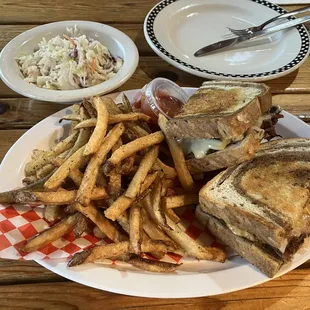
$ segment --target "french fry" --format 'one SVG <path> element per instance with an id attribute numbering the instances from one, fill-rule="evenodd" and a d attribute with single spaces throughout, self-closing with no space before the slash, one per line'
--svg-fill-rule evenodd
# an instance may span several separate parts
<path id="1" fill-rule="evenodd" d="M 66 157 L 69 152 L 69 149 L 58 156 L 57 157 L 53 157 L 50 159 L 50 163 L 47 164 L 41 168 L 36 171 L 36 175 L 38 179 L 41 178 L 42 178 L 47 175 L 51 172 L 55 170 L 55 166 L 57 167 L 61 165 L 59 165 L 55 165 L 56 162 L 61 162 L 61 164 L 64 162 L 64 158 Z"/>
<path id="2" fill-rule="evenodd" d="M 129 251 L 129 243 L 128 241 L 124 241 L 122 242 L 121 242 L 110 244 L 96 246 L 90 249 L 79 252 L 73 255 L 72 259 L 69 261 L 68 266 L 71 267 L 83 264 L 91 263 L 101 259 L 111 258 L 112 257 L 121 256 L 128 253 Z"/>
<path id="3" fill-rule="evenodd" d="M 172 252 L 178 249 L 178 248 L 175 243 L 169 240 L 164 241 L 162 240 L 152 240 L 148 238 L 148 239 L 142 241 L 141 248 L 142 252 L 147 253 L 165 253 Z"/>
<path id="4" fill-rule="evenodd" d="M 172 210 L 174 209 L 164 209 L 165 214 L 175 223 L 177 224 L 181 222 L 181 220 L 179 216 Z"/>
<path id="5" fill-rule="evenodd" d="M 95 109 L 92 105 L 91 102 L 89 102 L 85 97 L 82 102 L 82 106 L 84 107 L 88 114 L 91 118 L 95 118 L 97 117 L 97 113 Z"/>
<path id="6" fill-rule="evenodd" d="M 74 234 L 75 238 L 77 238 L 81 237 L 83 233 L 88 231 L 89 227 L 88 228 L 89 221 L 85 216 L 81 214 L 81 215 L 78 220 L 74 228 Z"/>
<path id="7" fill-rule="evenodd" d="M 53 163 L 49 163 L 40 168 L 36 171 L 36 175 L 37 179 L 41 178 L 45 176 L 55 170 L 55 165 Z M 52 158 L 51 161 L 53 160 Z"/>
<path id="8" fill-rule="evenodd" d="M 141 246 L 142 252 L 150 252 L 151 255 L 159 259 L 161 259 L 165 254 L 168 250 L 168 245 L 170 246 L 169 249 L 171 248 L 171 244 L 174 243 L 170 240 L 167 240 L 167 243 L 164 243 L 166 247 L 167 251 L 163 251 L 163 248 L 161 244 L 160 245 L 155 242 L 151 242 L 150 238 L 148 236 L 145 232 L 142 232 L 142 242 Z M 129 234 L 130 232 L 130 225 L 128 217 L 126 210 L 124 213 L 120 215 L 117 219 L 117 221 L 125 231 Z M 143 209 L 140 210 L 143 211 Z M 175 249 L 175 244 L 174 247 Z"/>
<path id="9" fill-rule="evenodd" d="M 141 120 L 145 121 L 149 121 L 150 117 L 142 113 L 131 113 L 127 114 L 121 114 L 109 115 L 108 124 L 110 125 L 122 122 L 135 121 Z M 95 127 L 97 123 L 97 118 L 92 118 L 84 121 L 82 121 L 74 127 L 75 130 L 84 128 L 88 128 Z"/>
<path id="10" fill-rule="evenodd" d="M 83 206 L 78 203 L 74 203 L 74 208 L 88 218 L 95 224 L 96 224 L 103 233 L 111 240 L 115 242 L 122 241 L 126 239 L 128 239 L 118 231 L 115 226 L 98 211 L 94 206 L 90 204 L 86 206 Z"/>
<path id="11" fill-rule="evenodd" d="M 134 198 L 139 194 L 141 186 L 143 183 L 148 173 L 154 164 L 156 160 L 158 155 L 159 149 L 158 147 L 152 147 L 145 155 L 141 162 L 139 167 L 128 187 L 125 193 L 126 198 L 127 197 Z"/>
<path id="12" fill-rule="evenodd" d="M 50 192 L 40 192 L 21 190 L 23 191 L 16 191 L 7 196 L 5 200 L 4 197 L 1 202 L 1 194 L 0 197 L 0 202 L 5 203 L 34 203 L 53 204 L 57 205 L 70 204 L 74 202 L 76 198 L 77 192 L 76 190 L 67 191 L 65 190 Z M 91 199 L 94 200 L 102 199 L 107 197 L 107 194 L 104 188 L 94 188 L 91 195 Z"/>
<path id="13" fill-rule="evenodd" d="M 97 153 L 92 156 L 86 169 L 82 182 L 78 191 L 77 201 L 83 205 L 87 205 L 89 202 L 92 189 L 95 185 L 99 171 L 99 169 L 103 162 L 106 156 L 123 133 L 125 128 L 123 124 L 120 123 L 114 127 L 108 134 L 104 139 Z"/>
<path id="14" fill-rule="evenodd" d="M 72 107 L 72 113 L 78 115 L 80 114 L 80 104 L 74 104 Z M 70 125 L 70 134 L 74 132 L 74 128 L 78 123 L 78 121 L 72 121 Z"/>
<path id="15" fill-rule="evenodd" d="M 20 248 L 21 251 L 29 253 L 44 247 L 49 244 L 58 239 L 62 236 L 66 234 L 71 231 L 77 222 L 80 216 L 80 214 L 76 213 L 76 214 L 69 216 L 50 228 L 40 233 L 36 236 L 28 241 L 25 245 Z"/>
<path id="16" fill-rule="evenodd" d="M 167 194 L 168 189 L 174 187 L 175 185 L 175 184 L 174 180 L 173 180 L 169 178 L 168 179 L 164 179 L 162 185 L 162 196 L 166 196 Z"/>
<path id="17" fill-rule="evenodd" d="M 183 249 L 184 249 L 187 254 L 192 257 L 199 259 L 209 260 L 213 260 L 223 262 L 223 255 L 218 255 L 218 253 L 215 253 L 202 246 L 199 244 L 184 232 L 180 227 L 167 217 L 167 222 L 169 226 L 172 229 L 166 229 L 164 226 L 163 228 L 168 235 L 173 240 Z"/>
<path id="18" fill-rule="evenodd" d="M 77 186 L 80 186 L 81 183 L 83 178 L 83 172 L 82 174 L 78 168 L 74 168 L 70 170 L 69 175 L 69 176 L 72 180 Z M 50 161 L 57 167 L 60 167 L 64 162 L 66 160 L 58 158 L 55 158 Z"/>
<path id="19" fill-rule="evenodd" d="M 37 176 L 35 175 L 33 175 L 31 176 L 26 177 L 21 181 L 25 184 L 30 185 L 35 182 L 39 180 Z"/>
<path id="20" fill-rule="evenodd" d="M 119 196 L 115 202 L 107 209 L 106 209 L 104 213 L 107 218 L 113 221 L 114 221 L 130 207 L 134 200 L 134 199 L 127 197 L 123 194 L 124 195 Z"/>
<path id="21" fill-rule="evenodd" d="M 177 175 L 176 170 L 172 167 L 169 166 L 165 164 L 158 158 L 155 163 L 153 168 L 156 170 L 162 170 L 168 179 L 169 178 L 174 179 Z"/>
<path id="22" fill-rule="evenodd" d="M 195 186 L 193 179 L 186 165 L 183 151 L 177 141 L 170 137 L 167 133 L 166 126 L 167 120 L 161 113 L 158 120 L 158 124 L 164 134 L 172 156 L 175 166 L 176 171 L 179 179 L 183 187 L 186 191 L 191 192 L 194 190 Z"/>
<path id="23" fill-rule="evenodd" d="M 77 186 L 80 186 L 81 182 L 82 184 L 83 175 L 78 168 L 74 168 L 70 170 L 69 175 L 69 176 L 72 180 Z"/>
<path id="24" fill-rule="evenodd" d="M 76 210 L 73 205 L 74 204 L 71 204 L 67 205 L 64 209 L 64 213 L 67 214 L 73 214 L 77 211 Z"/>
<path id="25" fill-rule="evenodd" d="M 74 129 L 76 130 L 86 128 L 91 128 L 96 126 L 97 122 L 97 118 L 89 118 L 91 119 L 87 119 L 83 121 L 82 121 L 75 126 Z"/>
<path id="26" fill-rule="evenodd" d="M 219 262 L 225 262 L 226 258 L 226 254 L 222 249 L 214 247 L 209 246 L 205 246 L 204 248 L 213 255 L 213 260 Z"/>
<path id="27" fill-rule="evenodd" d="M 133 111 L 132 107 L 128 98 L 125 94 L 126 93 L 123 93 L 122 98 L 122 106 L 124 107 L 125 113 L 129 113 L 133 112 Z"/>
<path id="28" fill-rule="evenodd" d="M 116 167 L 109 175 L 108 191 L 109 195 L 113 197 L 117 197 L 121 194 L 122 186 L 122 174 L 121 176 L 119 169 L 121 167 Z M 122 145 L 122 141 L 123 140 L 119 139 L 112 148 L 112 153 Z"/>
<path id="29" fill-rule="evenodd" d="M 143 228 L 147 235 L 153 240 L 165 240 L 163 241 L 170 240 L 170 239 L 161 229 L 161 228 L 152 221 L 151 220 L 147 212 L 143 207 L 141 210 L 141 211 L 143 222 Z"/>
<path id="30" fill-rule="evenodd" d="M 66 159 L 76 152 L 79 149 L 87 143 L 89 139 L 91 134 L 91 130 L 88 128 L 83 129 L 79 130 L 78 136 L 76 140 L 74 145 L 67 155 L 66 158 Z M 88 117 L 87 113 L 84 107 L 82 105 L 80 108 L 80 116 L 82 121 L 87 119 Z"/>
<path id="31" fill-rule="evenodd" d="M 194 194 L 188 194 L 173 196 L 165 197 L 163 198 L 163 202 L 164 206 L 168 209 L 176 208 L 188 205 L 194 204 L 198 204 L 199 202 L 198 192 Z"/>
<path id="32" fill-rule="evenodd" d="M 138 268 L 146 271 L 162 273 L 169 273 L 174 272 L 177 268 L 181 266 L 183 264 L 176 264 L 165 262 L 160 261 L 156 261 L 139 257 L 137 256 L 138 257 L 131 258 L 129 261 L 132 265 Z"/>
<path id="33" fill-rule="evenodd" d="M 121 122 L 136 121 L 146 121 L 146 122 L 150 121 L 150 117 L 148 115 L 141 113 L 135 113 L 131 112 L 133 113 L 122 114 L 110 115 L 109 120 L 109 124 L 113 124 Z"/>
<path id="34" fill-rule="evenodd" d="M 46 152 L 45 150 L 35 149 L 32 151 L 31 159 L 34 160 L 35 160 L 44 155 Z"/>
<path id="35" fill-rule="evenodd" d="M 115 168 L 110 174 L 109 178 L 108 191 L 109 195 L 113 197 L 117 197 L 120 195 L 122 188 L 122 183 L 121 185 L 122 178 L 121 180 L 122 175 L 117 171 L 117 168 Z"/>
<path id="36" fill-rule="evenodd" d="M 38 169 L 42 168 L 44 165 L 48 164 L 50 159 L 53 157 L 55 157 L 69 149 L 72 148 L 77 137 L 78 132 L 74 132 L 65 139 L 60 142 L 47 151 L 39 157 L 34 160 L 29 161 L 25 166 L 25 175 L 27 176 L 34 175 Z"/>
<path id="37" fill-rule="evenodd" d="M 128 122 L 127 124 L 126 122 L 126 128 L 130 131 L 132 135 L 134 135 L 136 139 L 141 137 L 149 135 L 149 132 L 147 131 L 137 124 L 132 122 Z"/>
<path id="38" fill-rule="evenodd" d="M 44 185 L 45 189 L 52 190 L 58 188 L 69 174 L 71 169 L 77 168 L 80 164 L 83 158 L 83 154 L 85 149 L 85 146 L 83 146 L 68 158 L 55 172 L 46 182 Z"/>
<path id="39" fill-rule="evenodd" d="M 140 195 L 134 199 L 127 197 L 123 194 L 124 195 L 119 196 L 117 200 L 113 202 L 113 204 L 107 209 L 104 211 L 106 217 L 111 220 L 114 221 L 129 208 L 134 201 L 138 202 L 141 201 L 149 194 L 150 190 L 149 188 L 146 188 L 144 192 L 140 193 Z"/>
<path id="40" fill-rule="evenodd" d="M 159 173 L 160 172 L 156 171 L 154 172 L 153 172 L 149 174 L 145 177 L 144 181 L 141 186 L 140 190 L 140 194 L 146 191 L 154 182 L 159 175 Z"/>
<path id="41" fill-rule="evenodd" d="M 106 196 L 108 196 L 106 191 L 105 188 L 94 187 L 92 190 L 91 195 L 91 200 L 98 200 L 103 199 L 108 197 Z"/>
<path id="42" fill-rule="evenodd" d="M 168 209 L 166 204 L 164 203 L 164 199 L 166 198 L 163 198 L 161 202 L 162 209 L 165 214 L 175 223 L 180 223 L 181 221 L 181 219 L 177 216 L 173 210 L 174 209 Z M 164 179 L 162 183 L 162 197 L 165 197 L 167 194 L 168 189 L 174 185 L 174 184 L 173 180 L 169 179 Z"/>
<path id="43" fill-rule="evenodd" d="M 145 197 L 142 203 L 144 208 L 147 210 L 148 214 L 153 221 L 158 225 L 163 228 L 164 227 L 168 229 L 169 229 L 164 212 L 161 208 L 161 180 L 157 179 L 154 186 L 153 192 L 152 194 Z"/>
<path id="44" fill-rule="evenodd" d="M 97 113 L 97 122 L 94 130 L 87 144 L 86 145 L 84 152 L 84 156 L 86 156 L 95 153 L 99 150 L 101 144 L 106 134 L 107 130 L 109 116 L 106 107 L 102 102 L 102 101 L 103 100 L 98 97 L 94 97 L 93 99 L 93 103 L 96 109 Z"/>
<path id="45" fill-rule="evenodd" d="M 119 172 L 120 174 L 125 175 L 130 175 L 132 173 L 134 164 L 134 156 L 132 155 L 124 160 L 120 167 Z"/>
<path id="46" fill-rule="evenodd" d="M 108 186 L 108 183 L 103 173 L 102 174 L 100 170 L 99 170 L 96 181 L 96 185 L 101 187 L 105 187 Z"/>
<path id="47" fill-rule="evenodd" d="M 126 210 L 125 212 L 120 215 L 117 219 L 117 221 L 124 231 L 129 234 L 130 233 L 129 220 L 128 215 Z"/>
<path id="48" fill-rule="evenodd" d="M 46 205 L 44 210 L 43 217 L 49 222 L 53 222 L 60 218 L 60 208 L 62 208 L 58 205 L 53 205 L 49 204 L 47 205 Z"/>
<path id="49" fill-rule="evenodd" d="M 15 202 L 15 198 L 23 194 L 19 194 L 26 191 L 26 192 L 31 191 L 36 191 L 44 189 L 44 184 L 52 174 L 52 173 L 48 175 L 41 179 L 38 179 L 33 182 L 30 184 L 18 189 L 4 192 L 0 193 L 0 203 L 11 203 Z"/>
<path id="50" fill-rule="evenodd" d="M 93 233 L 96 238 L 101 239 L 105 238 L 107 236 L 98 228 L 100 227 L 96 226 L 93 228 Z"/>
<path id="51" fill-rule="evenodd" d="M 140 254 L 141 250 L 142 234 L 141 211 L 141 207 L 136 203 L 131 206 L 130 210 L 129 223 L 129 238 L 130 242 L 129 245 L 129 249 L 130 253 Z"/>
<path id="52" fill-rule="evenodd" d="M 161 143 L 164 139 L 163 133 L 159 131 L 146 136 L 142 137 L 128 143 L 124 145 L 114 152 L 104 165 L 104 170 L 105 174 L 107 174 L 116 167 L 116 165 L 120 163 L 121 161 L 137 152 L 147 148 L 148 147 Z"/>
<path id="53" fill-rule="evenodd" d="M 68 114 L 60 118 L 59 123 L 60 123 L 64 120 L 75 121 L 80 122 L 82 120 L 80 116 L 81 115 L 78 115 L 74 113 L 70 114 Z"/>

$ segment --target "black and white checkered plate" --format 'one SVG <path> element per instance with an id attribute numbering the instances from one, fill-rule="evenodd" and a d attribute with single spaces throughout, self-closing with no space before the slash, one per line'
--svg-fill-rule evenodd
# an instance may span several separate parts
<path id="1" fill-rule="evenodd" d="M 283 8 L 264 0 L 216 0 L 199 0 L 194 2 L 190 0 L 163 0 L 151 9 L 144 22 L 144 34 L 151 48 L 162 58 L 172 65 L 186 72 L 208 79 L 246 80 L 259 81 L 274 79 L 292 72 L 298 68 L 306 59 L 309 53 L 309 37 L 306 29 L 302 24 L 287 32 L 275 34 L 273 38 L 268 38 L 270 45 L 265 41 L 260 51 L 259 42 L 253 51 L 253 46 L 248 49 L 246 46 L 204 57 L 198 59 L 193 56 L 193 52 L 206 45 L 223 39 L 220 29 L 226 29 L 226 26 L 234 26 L 233 22 L 238 22 L 237 27 L 244 28 L 251 25 L 248 23 L 258 24 L 278 14 L 282 14 L 286 12 Z M 183 41 L 187 41 L 189 45 L 178 46 L 180 39 L 180 32 L 186 27 L 183 23 L 200 14 L 199 9 L 206 17 L 202 22 L 201 27 L 193 28 L 193 23 L 189 25 L 193 29 L 187 29 L 181 37 Z M 222 14 L 217 20 L 215 14 L 222 13 L 231 9 L 231 20 L 222 20 Z M 210 34 L 214 35 L 218 31 L 218 39 L 210 42 L 208 38 Z M 209 13 L 216 24 L 210 26 L 210 22 L 207 18 Z M 240 27 L 240 20 L 245 21 L 244 26 Z M 197 43 L 197 32 L 201 41 Z M 207 12 L 211 7 L 214 12 Z M 175 18 L 178 14 L 184 16 Z M 246 13 L 251 15 L 245 18 Z M 294 16 L 287 19 L 295 19 Z M 174 34 L 175 28 L 178 33 Z M 242 64 L 240 60 L 245 59 Z"/>

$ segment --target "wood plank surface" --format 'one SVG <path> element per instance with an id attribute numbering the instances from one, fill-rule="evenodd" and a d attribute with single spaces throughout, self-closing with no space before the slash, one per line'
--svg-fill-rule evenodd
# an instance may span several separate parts
<path id="1" fill-rule="evenodd" d="M 49 309 L 57 310 L 106 309 L 212 309 L 238 310 L 259 309 L 277 310 L 300 309 L 309 309 L 310 299 L 310 261 L 284 276 L 261 285 L 237 292 L 212 297 L 181 299 L 161 299 L 133 297 L 115 294 L 94 289 L 71 282 L 49 271 L 32 261 L 16 261 L 0 259 L 0 310 Z M 128 35 L 137 45 L 140 56 L 139 67 L 130 80 L 120 87 L 118 91 L 140 88 L 156 77 L 167 77 L 182 86 L 199 87 L 204 79 L 193 76 L 175 68 L 156 56 L 146 42 L 143 32 L 143 21 L 150 8 L 158 2 L 157 0 L 84 1 L 80 0 L 70 1 L 57 0 L 50 2 L 40 0 L 18 1 L 1 0 L 0 5 L 0 50 L 16 35 L 37 25 L 60 20 L 89 20 L 110 24 Z M 7 151 L 17 139 L 31 127 L 41 120 L 68 105 L 42 102 L 26 98 L 12 91 L 1 80 L 0 85 L 0 163 Z M 278 104 L 291 113 L 310 116 L 310 59 L 308 59 L 300 69 L 284 77 L 267 82 L 273 93 L 273 103 Z M 287 9 L 292 10 L 301 6 L 288 6 Z"/>
<path id="2" fill-rule="evenodd" d="M 146 15 L 153 5 L 154 5 L 159 1 L 153 0 L 142 1 L 140 0 L 129 0 L 107 1 L 94 0 L 90 1 L 77 0 L 75 1 L 68 1 L 58 0 L 45 2 L 40 0 L 32 0 L 28 1 L 18 0 L 13 1 L 7 0 L 2 0 L 0 7 L 0 20 L 2 24 L 42 23 L 65 20 L 81 20 L 98 21 L 108 23 L 112 23 L 116 21 L 124 23 L 142 23 Z"/>
<path id="3" fill-rule="evenodd" d="M 7 0 L 2 0 L 0 4 L 0 24 L 13 24 L 32 23 L 37 24 L 71 19 L 72 20 L 83 20 L 98 21 L 106 23 L 113 23 L 117 22 L 128 23 L 143 23 L 145 17 L 150 9 L 160 1 L 153 0 L 132 0 L 102 1 L 98 0 L 86 1 L 81 0 L 69 1 L 57 0 L 53 1 L 31 0 L 26 1 L 22 0 L 17 0 L 13 1 Z M 288 8 L 291 10 L 301 6 L 289 6 Z"/>
<path id="4" fill-rule="evenodd" d="M 63 310 L 72 309 L 76 310 L 103 309 L 107 310 L 112 309 L 186 309 L 235 309 L 242 310 L 257 309 L 280 310 L 299 309 L 297 310 L 309 309 L 310 297 L 310 276 L 307 270 L 296 270 L 280 278 L 259 286 L 236 292 L 211 297 L 176 299 L 139 298 L 115 294 L 90 288 L 71 282 L 16 285 L 1 286 L 0 295 L 0 309 L 58 309 Z"/>
<path id="5" fill-rule="evenodd" d="M 48 282 L 56 282 L 66 281 L 65 279 L 59 276 L 44 268 L 35 262 L 33 261 L 18 261 L 14 260 L 0 259 L 0 285 L 17 284 L 25 283 Z"/>
<path id="6" fill-rule="evenodd" d="M 28 130 L 0 130 L 0 160 L 1 162 L 3 158 L 11 146 L 15 143 L 18 138 Z"/>

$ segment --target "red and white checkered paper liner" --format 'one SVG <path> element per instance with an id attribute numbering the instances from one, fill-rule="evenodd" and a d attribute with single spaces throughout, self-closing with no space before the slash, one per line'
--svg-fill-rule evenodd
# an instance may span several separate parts
<path id="1" fill-rule="evenodd" d="M 26 240 L 34 236 L 38 233 L 48 228 L 51 224 L 46 221 L 43 217 L 44 206 L 30 205 L 7 205 L 9 206 L 0 205 L 0 258 L 32 260 L 68 258 L 78 251 L 88 248 L 96 244 L 100 244 L 103 242 L 109 242 L 109 240 L 100 240 L 91 234 L 85 234 L 81 237 L 75 240 L 73 232 L 39 250 L 32 253 L 26 254 L 19 250 L 22 245 L 25 244 Z M 180 213 L 182 220 L 182 226 L 187 234 L 204 245 L 210 245 L 223 247 L 223 245 L 219 244 L 211 234 L 195 219 L 194 208 L 189 207 L 183 209 Z M 164 257 L 163 261 L 174 262 L 180 262 L 184 259 L 180 255 L 169 253 Z"/>

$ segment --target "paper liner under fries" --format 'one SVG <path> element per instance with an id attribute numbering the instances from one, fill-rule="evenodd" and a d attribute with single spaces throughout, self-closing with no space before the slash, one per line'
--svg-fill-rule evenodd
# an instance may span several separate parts
<path id="1" fill-rule="evenodd" d="M 44 206 L 31 205 L 7 205 L 9 206 L 0 205 L 0 258 L 13 259 L 35 260 L 48 259 L 70 258 L 75 253 L 95 245 L 110 242 L 106 237 L 102 241 L 91 234 L 83 234 L 81 238 L 75 239 L 73 232 L 37 251 L 30 253 L 24 253 L 20 251 L 20 247 L 25 244 L 26 240 L 32 237 L 51 226 L 43 217 Z M 202 244 L 206 246 L 210 245 L 224 248 L 224 246 L 216 241 L 214 237 L 196 220 L 193 207 L 185 207 L 177 211 L 182 220 L 180 226 L 185 230 L 188 235 L 197 240 Z M 169 253 L 161 260 L 174 263 L 187 262 L 196 259 L 183 258 L 177 254 Z M 146 258 L 152 258 L 148 255 L 145 255 Z M 111 265 L 116 263 L 111 261 Z"/>

